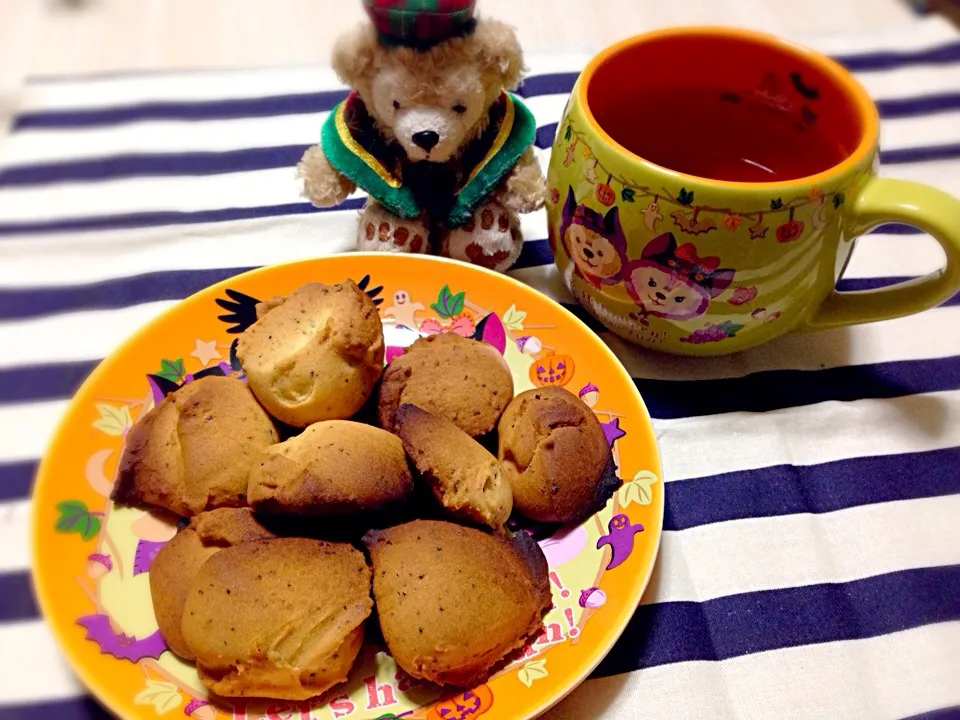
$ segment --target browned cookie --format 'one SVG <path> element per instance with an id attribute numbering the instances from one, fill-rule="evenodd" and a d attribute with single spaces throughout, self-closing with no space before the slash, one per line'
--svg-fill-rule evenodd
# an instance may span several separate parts
<path id="1" fill-rule="evenodd" d="M 488 343 L 464 338 L 454 333 L 445 333 L 417 339 L 404 354 L 392 360 L 384 373 L 379 396 L 379 417 L 382 428 L 394 431 L 396 410 L 403 404 L 415 405 L 433 414 L 451 421 L 471 436 L 478 437 L 491 431 L 513 396 L 513 380 L 510 370 L 500 353 Z"/>
<path id="2" fill-rule="evenodd" d="M 277 538 L 241 544 L 218 552 L 203 564 L 189 590 L 184 610 L 182 629 L 184 639 L 196 659 L 200 679 L 209 690 L 224 697 L 261 697 L 294 700 L 313 698 L 346 679 L 361 646 L 366 619 L 374 607 L 370 595 L 371 573 L 362 554 L 350 545 L 297 538 Z"/>
<path id="3" fill-rule="evenodd" d="M 548 387 L 525 391 L 517 396 L 509 405 L 499 423 L 499 454 L 503 476 L 512 487 L 515 508 L 529 518 L 543 522 L 564 522 L 581 521 L 604 506 L 620 484 L 610 448 L 600 423 L 592 411 L 578 398 L 564 388 Z"/>
<path id="4" fill-rule="evenodd" d="M 419 520 L 380 531 L 370 532 L 365 539 L 374 569 L 373 589 L 383 636 L 395 661 L 409 675 L 442 684 L 469 686 L 485 681 L 490 668 L 540 630 L 542 618 L 552 605 L 546 558 L 535 541 L 525 534 L 512 539 L 447 522 Z"/>
<path id="5" fill-rule="evenodd" d="M 428 481 L 436 498 L 452 515 L 471 521 L 485 524 L 495 529 L 501 529 L 508 518 L 512 508 L 512 494 L 509 484 L 501 478 L 499 461 L 476 441 L 450 421 L 431 414 L 413 405 L 405 404 L 400 406 L 395 417 L 396 432 L 402 440 L 404 448 L 423 477 Z"/>
<path id="6" fill-rule="evenodd" d="M 251 470 L 248 488 L 248 500 L 254 508 L 266 511 L 316 515 L 348 513 L 363 510 L 379 509 L 403 498 L 413 490 L 413 481 L 401 441 L 397 436 L 375 427 L 351 421 L 336 420 L 316 423 L 306 428 L 303 433 L 284 442 L 265 449 Z"/>
<path id="7" fill-rule="evenodd" d="M 171 650 L 184 659 L 193 660 L 193 656 L 183 638 L 181 626 L 185 601 L 191 584 L 204 562 L 219 550 L 245 542 L 272 537 L 271 533 L 257 522 L 249 508 L 223 508 L 195 515 L 189 524 L 160 549 L 150 566 L 149 579 L 153 607 L 160 633 Z"/>
<path id="8" fill-rule="evenodd" d="M 335 285 L 312 283 L 303 285 L 287 296 L 257 305 L 258 320 L 243 332 L 238 342 L 237 354 L 254 393 L 273 416 L 290 425 L 301 427 L 323 420 L 349 418 L 357 412 L 371 394 L 382 372 L 384 349 L 382 325 L 375 304 L 351 279 Z"/>
<path id="9" fill-rule="evenodd" d="M 244 507 L 249 468 L 263 449 L 277 442 L 279 438 L 271 419 L 254 397 L 244 382 L 236 378 L 208 376 L 189 383 L 169 395 L 136 422 L 127 435 L 125 448 L 119 464 L 118 475 L 111 499 L 120 504 L 159 506 L 182 516 L 191 516 L 203 511 L 223 507 Z"/>

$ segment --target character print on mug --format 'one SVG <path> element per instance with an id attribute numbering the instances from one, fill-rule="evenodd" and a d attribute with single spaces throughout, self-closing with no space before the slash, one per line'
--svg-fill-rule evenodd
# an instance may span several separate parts
<path id="1" fill-rule="evenodd" d="M 672 233 L 666 232 L 652 239 L 643 249 L 640 259 L 629 262 L 623 270 L 625 289 L 640 310 L 634 317 L 644 324 L 648 324 L 648 316 L 679 320 L 694 318 L 706 312 L 711 300 L 722 294 L 734 279 L 735 269 L 720 268 L 720 259 L 714 256 L 700 257 L 692 242 L 678 246 Z"/>

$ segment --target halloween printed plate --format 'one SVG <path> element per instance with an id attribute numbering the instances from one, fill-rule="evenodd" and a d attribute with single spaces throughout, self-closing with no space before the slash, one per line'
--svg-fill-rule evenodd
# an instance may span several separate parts
<path id="1" fill-rule="evenodd" d="M 463 264 L 428 257 L 357 253 L 262 269 L 228 279 L 185 300 L 138 332 L 99 366 L 76 395 L 39 470 L 34 497 L 33 540 L 35 583 L 41 608 L 70 663 L 92 692 L 119 717 L 140 720 L 186 715 L 194 720 L 328 719 L 497 720 L 533 717 L 555 703 L 589 675 L 614 643 L 633 614 L 650 577 L 660 540 L 664 503 L 659 457 L 649 417 L 632 381 L 608 348 L 576 318 L 546 297 L 510 278 Z M 150 563 L 159 548 L 175 534 L 175 526 L 141 510 L 115 508 L 108 498 L 124 438 L 132 423 L 177 387 L 208 374 L 243 376 L 231 348 L 236 335 L 255 320 L 255 300 L 282 295 L 309 281 L 333 283 L 352 277 L 378 305 L 384 326 L 388 361 L 419 336 L 450 332 L 482 339 L 499 348 L 513 372 L 517 392 L 537 386 L 560 385 L 580 395 L 602 421 L 624 483 L 606 508 L 581 525 L 537 534 L 549 563 L 555 607 L 545 619 L 545 630 L 515 660 L 483 685 L 467 691 L 443 691 L 405 676 L 382 647 L 365 646 L 348 681 L 311 703 L 212 700 L 193 669 L 167 650 L 154 618 L 148 584 Z"/>

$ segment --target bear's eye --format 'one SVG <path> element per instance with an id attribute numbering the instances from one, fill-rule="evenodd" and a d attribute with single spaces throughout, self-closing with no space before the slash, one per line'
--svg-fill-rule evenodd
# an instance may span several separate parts
<path id="1" fill-rule="evenodd" d="M 681 296 L 676 296 L 675 295 L 674 300 L 677 304 L 681 303 L 685 300 L 685 296 L 679 295 Z"/>
<path id="2" fill-rule="evenodd" d="M 400 105 L 399 101 L 395 100 L 393 102 L 393 107 L 395 110 L 399 110 L 401 106 Z"/>
<path id="3" fill-rule="evenodd" d="M 464 114 L 467 110 L 466 106 L 462 103 L 458 103 L 453 106 L 453 111 L 459 114 Z"/>
<path id="4" fill-rule="evenodd" d="M 600 249 L 597 253 L 600 258 L 602 258 L 604 255 L 603 251 L 601 250 Z"/>
<path id="5" fill-rule="evenodd" d="M 657 287 L 657 284 L 655 280 L 651 278 L 648 282 L 648 285 L 651 287 Z"/>

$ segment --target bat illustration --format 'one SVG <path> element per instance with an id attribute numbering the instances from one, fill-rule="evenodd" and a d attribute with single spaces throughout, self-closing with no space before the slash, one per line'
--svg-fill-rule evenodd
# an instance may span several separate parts
<path id="1" fill-rule="evenodd" d="M 137 639 L 122 632 L 114 631 L 111 627 L 109 615 L 99 613 L 79 618 L 76 622 L 87 630 L 86 639 L 93 641 L 100 647 L 101 653 L 111 655 L 119 659 L 125 659 L 135 663 L 144 658 L 158 659 L 167 648 L 166 644 L 158 631 L 142 639 Z"/>
<path id="2" fill-rule="evenodd" d="M 677 210 L 671 214 L 675 224 L 685 232 L 689 234 L 697 235 L 706 233 L 717 228 L 716 223 L 710 218 L 698 219 L 698 211 L 688 212 Z"/>
<path id="3" fill-rule="evenodd" d="M 797 92 L 805 98 L 811 100 L 819 99 L 820 95 L 817 88 L 811 87 L 805 85 L 799 72 L 791 72 L 790 78 L 793 85 Z"/>
<path id="4" fill-rule="evenodd" d="M 232 289 L 227 289 L 225 293 L 229 299 L 219 298 L 215 300 L 216 304 L 228 312 L 217 317 L 218 319 L 230 325 L 226 331 L 231 334 L 241 334 L 257 321 L 256 307 L 261 301 L 253 297 Z M 374 304 L 378 306 L 383 302 L 383 298 L 379 296 L 383 289 L 382 285 L 369 289 L 370 275 L 365 275 L 356 285 L 373 300 Z"/>

